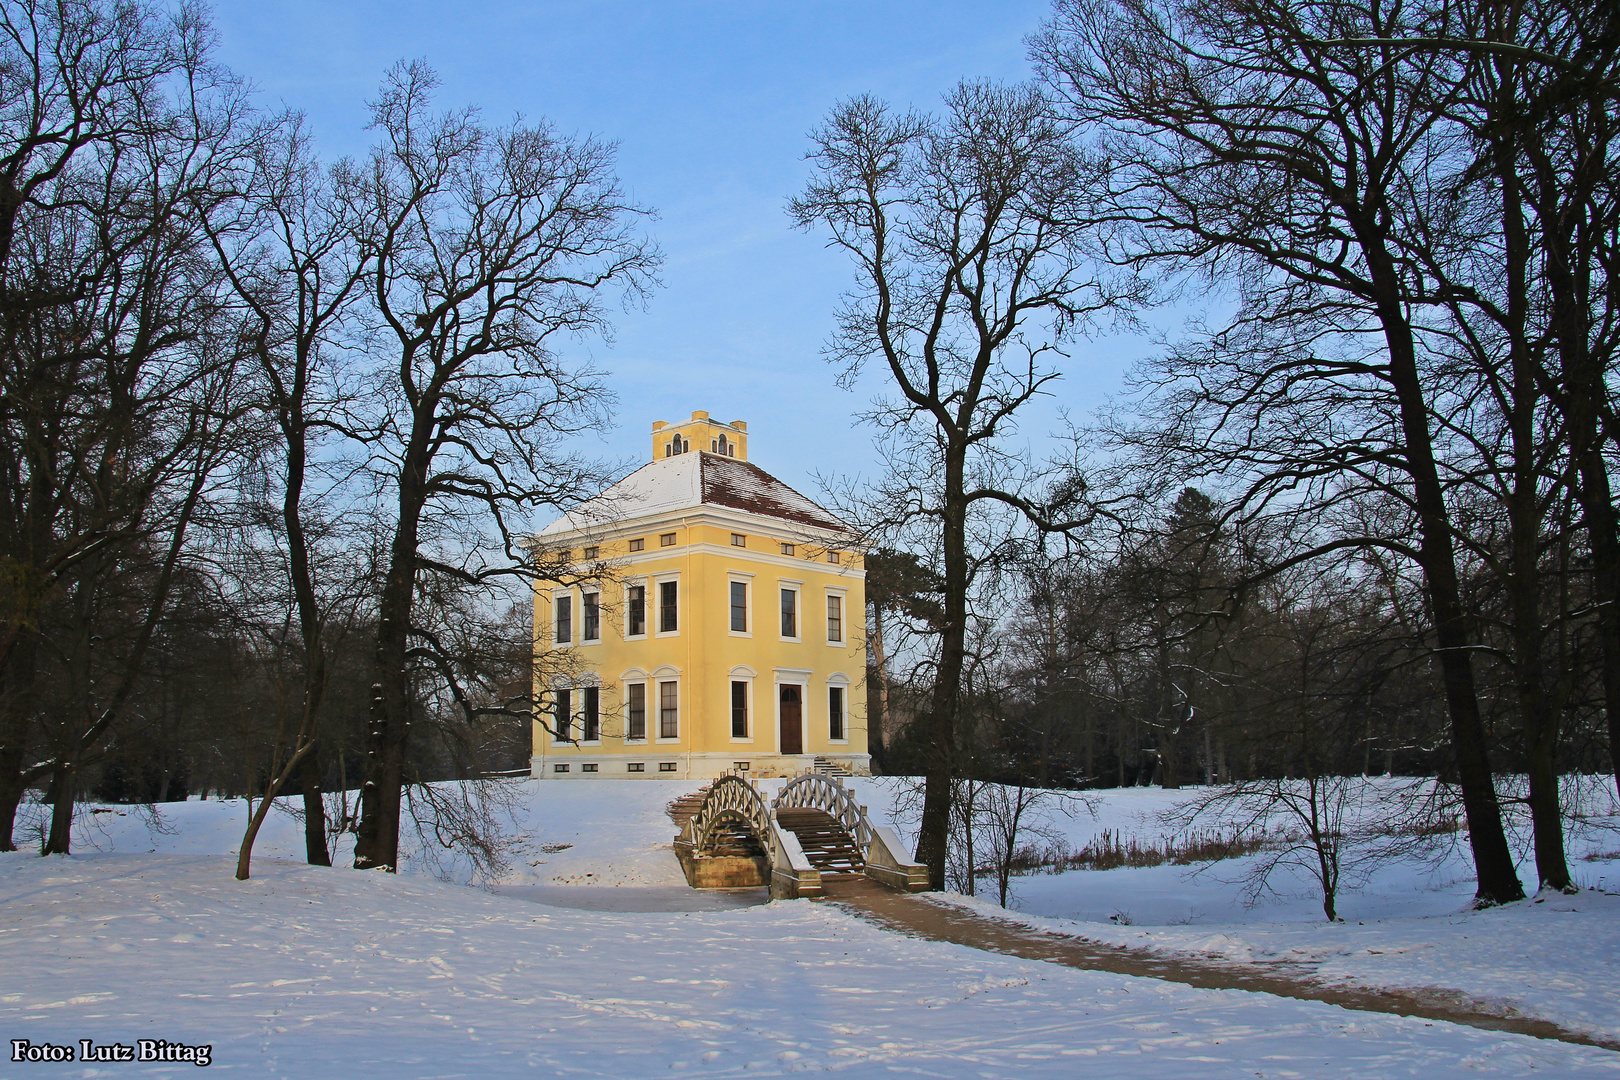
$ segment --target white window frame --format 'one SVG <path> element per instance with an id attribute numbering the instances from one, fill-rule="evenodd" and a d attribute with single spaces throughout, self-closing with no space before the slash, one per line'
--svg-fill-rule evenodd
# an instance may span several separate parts
<path id="1" fill-rule="evenodd" d="M 680 571 L 660 572 L 649 577 L 650 609 L 648 614 L 652 638 L 672 638 L 680 636 L 682 627 L 686 625 L 685 592 L 680 583 Z M 673 631 L 662 631 L 662 584 L 673 582 L 676 586 L 676 617 L 677 629 Z"/>
<path id="2" fill-rule="evenodd" d="M 549 638 L 552 648 L 569 648 L 575 644 L 575 631 L 578 621 L 575 617 L 578 605 L 573 602 L 574 590 L 570 588 L 551 590 L 551 613 Z M 558 601 L 566 597 L 570 602 L 569 640 L 563 641 L 557 639 Z"/>
<path id="3" fill-rule="evenodd" d="M 727 570 L 726 620 L 729 636 L 739 638 L 754 638 L 753 629 L 756 625 L 754 577 L 755 573 L 733 570 Z M 750 628 L 743 631 L 731 630 L 730 615 L 731 608 L 730 597 L 731 585 L 739 583 L 745 585 L 745 609 L 746 625 Z"/>
<path id="4" fill-rule="evenodd" d="M 649 735 L 648 741 L 657 744 L 678 744 L 682 742 L 684 698 L 684 681 L 679 670 L 666 664 L 653 671 L 648 682 L 653 691 L 650 695 L 650 708 L 649 727 L 654 729 Z M 674 683 L 676 687 L 676 736 L 664 737 L 662 733 L 662 686 L 666 683 Z"/>
<path id="5" fill-rule="evenodd" d="M 644 577 L 626 578 L 624 585 L 622 639 L 628 641 L 645 641 L 651 634 L 644 628 L 651 625 L 649 614 L 649 605 L 645 590 L 643 608 L 644 630 L 639 634 L 629 634 L 630 604 L 630 589 L 638 586 L 650 592 L 648 579 Z"/>
<path id="6" fill-rule="evenodd" d="M 604 611 L 602 601 L 602 593 L 600 588 L 586 589 L 582 588 L 579 592 L 579 644 L 583 645 L 600 644 L 602 640 L 602 628 Z M 593 638 L 588 638 L 584 636 L 587 631 L 587 624 L 585 615 L 586 605 L 585 600 L 586 596 L 593 596 L 596 602 L 597 614 L 597 636 Z"/>
<path id="7" fill-rule="evenodd" d="M 730 670 L 727 677 L 726 708 L 727 729 L 730 744 L 751 745 L 756 742 L 758 722 L 758 717 L 755 704 L 754 687 L 758 672 L 745 665 L 738 665 Z M 731 684 L 740 682 L 746 684 L 745 704 L 747 711 L 749 735 L 740 738 L 732 734 L 731 718 Z"/>
<path id="8" fill-rule="evenodd" d="M 624 743 L 628 746 L 644 746 L 652 741 L 646 735 L 646 704 L 651 697 L 646 691 L 646 684 L 653 682 L 653 678 L 637 666 L 619 676 L 620 706 L 619 710 L 620 732 L 624 737 Z M 630 738 L 630 688 L 633 684 L 642 687 L 642 738 Z"/>
<path id="9" fill-rule="evenodd" d="M 573 694 L 578 695 L 580 733 L 582 737 L 578 741 L 579 746 L 600 746 L 603 742 L 603 732 L 605 715 L 601 681 L 594 673 L 587 673 L 574 680 Z M 583 738 L 588 729 L 586 723 L 584 710 L 585 694 L 590 689 L 597 690 L 597 738 L 593 740 Z"/>
<path id="10" fill-rule="evenodd" d="M 832 745 L 848 745 L 850 741 L 850 719 L 851 685 L 850 679 L 841 672 L 835 672 L 827 678 L 825 686 L 826 693 L 823 704 L 827 707 L 826 721 L 827 742 Z M 831 714 L 830 705 L 831 699 L 830 690 L 836 687 L 843 691 L 843 737 L 835 739 L 831 735 Z"/>
<path id="11" fill-rule="evenodd" d="M 824 587 L 824 599 L 822 614 L 823 634 L 825 638 L 827 630 L 826 598 L 837 597 L 840 601 L 840 627 L 843 637 L 840 641 L 827 638 L 826 643 L 829 647 L 849 648 L 849 618 L 848 591 L 847 587 L 829 587 Z"/>
<path id="12" fill-rule="evenodd" d="M 774 616 L 780 641 L 798 643 L 804 641 L 804 612 L 803 607 L 804 581 L 800 579 L 789 579 L 777 578 L 778 588 L 774 606 Z M 796 636 L 781 635 L 781 620 L 780 593 L 791 590 L 795 595 L 795 622 Z"/>

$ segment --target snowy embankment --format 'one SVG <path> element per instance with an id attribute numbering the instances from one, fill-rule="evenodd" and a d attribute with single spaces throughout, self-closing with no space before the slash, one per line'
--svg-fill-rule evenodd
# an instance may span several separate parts
<path id="1" fill-rule="evenodd" d="M 301 866 L 301 827 L 287 815 L 272 814 L 250 882 L 234 881 L 232 855 L 247 813 L 241 804 L 191 803 L 165 807 L 155 830 L 134 811 L 94 815 L 75 856 L 40 859 L 26 852 L 0 856 L 0 1033 L 60 1045 L 155 1038 L 213 1045 L 211 1068 L 275 1076 L 347 1077 L 561 1075 L 643 1077 L 677 1070 L 704 1077 L 832 1070 L 849 1075 L 1127 1077 L 1620 1076 L 1620 1053 L 1341 1008 L 1064 968 L 886 933 L 829 905 L 799 901 L 722 911 L 624 913 L 557 908 L 406 873 L 397 876 Z M 512 884 L 658 886 L 679 882 L 662 809 L 680 783 L 523 784 L 516 808 Z M 1612 970 L 1561 975 L 1592 997 L 1620 998 L 1613 970 L 1614 912 L 1583 907 L 1569 917 Z M 0 1076 L 182 1075 L 194 1066 L 139 1062 L 95 1065 L 0 1064 Z M 868 780 L 857 784 L 879 818 L 889 813 L 887 787 Z M 1354 930 L 1398 936 L 1430 920 L 1388 920 Z M 1312 933 L 1312 926 L 1250 923 L 1235 932 Z M 1050 881 L 1127 881 L 1111 872 L 1072 871 Z M 1123 935 L 1192 933 L 1192 928 L 1102 927 Z M 1526 977 L 1550 981 L 1561 956 Z M 1455 904 L 1446 919 L 1463 922 L 1505 914 L 1463 915 Z M 1097 821 L 1070 821 L 1076 838 Z M 1538 940 L 1526 933 L 1522 951 L 1533 956 Z"/>
<path id="2" fill-rule="evenodd" d="M 1250 897 L 1258 855 L 1199 864 L 1039 873 L 1014 878 L 1007 912 L 996 906 L 994 881 L 980 879 L 979 896 L 938 898 L 1045 931 L 1169 955 L 1243 963 L 1284 964 L 1324 982 L 1370 988 L 1428 989 L 1460 995 L 1496 1009 L 1544 1019 L 1603 1039 L 1620 1039 L 1620 818 L 1615 815 L 1612 777 L 1583 777 L 1583 820 L 1571 823 L 1566 839 L 1572 872 L 1582 891 L 1572 896 L 1549 893 L 1483 912 L 1470 909 L 1475 886 L 1464 832 L 1441 838 L 1427 853 L 1348 866 L 1337 903 L 1343 923 L 1327 924 L 1317 883 L 1295 868 L 1276 871 L 1258 897 Z M 1203 788 L 1171 792 L 1145 788 L 1089 793 L 1089 806 L 1051 804 L 1041 822 L 1078 850 L 1105 832 L 1152 843 L 1170 836 L 1163 814 L 1203 794 Z M 1521 880 L 1533 889 L 1536 879 L 1527 829 L 1513 829 Z"/>

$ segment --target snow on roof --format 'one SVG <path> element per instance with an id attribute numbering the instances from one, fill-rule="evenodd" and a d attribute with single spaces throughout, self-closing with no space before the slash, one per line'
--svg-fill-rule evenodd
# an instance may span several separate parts
<path id="1" fill-rule="evenodd" d="M 847 531 L 847 527 L 826 510 L 748 461 L 699 451 L 659 459 L 641 468 L 596 497 L 543 528 L 538 535 L 543 537 L 593 528 L 607 528 L 625 520 L 697 508 L 704 505 L 720 506 L 822 529 Z"/>

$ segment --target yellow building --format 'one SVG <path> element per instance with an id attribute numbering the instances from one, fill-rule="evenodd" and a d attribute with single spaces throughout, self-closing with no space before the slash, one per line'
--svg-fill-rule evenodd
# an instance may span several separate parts
<path id="1" fill-rule="evenodd" d="M 869 771 L 865 701 L 864 568 L 846 527 L 828 512 L 749 462 L 747 424 L 717 422 L 696 411 L 686 423 L 652 425 L 653 461 L 538 534 L 535 544 L 553 558 L 563 555 L 588 580 L 570 587 L 537 586 L 534 623 L 543 715 L 535 725 L 531 775 L 549 778 L 708 778 L 736 768 L 761 776 L 798 774 L 821 758 L 861 774 Z"/>

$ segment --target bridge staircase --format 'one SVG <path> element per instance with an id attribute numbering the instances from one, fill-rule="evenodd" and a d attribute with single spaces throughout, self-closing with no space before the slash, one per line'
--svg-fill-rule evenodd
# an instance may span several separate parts
<path id="1" fill-rule="evenodd" d="M 810 808 L 777 809 L 776 818 L 781 827 L 794 834 L 808 861 L 816 868 L 824 882 L 831 876 L 858 876 L 864 874 L 865 856 L 842 823 L 826 811 Z"/>
<path id="2" fill-rule="evenodd" d="M 789 781 L 769 800 L 757 781 L 730 772 L 701 790 L 671 802 L 668 814 L 682 828 L 673 845 L 689 883 L 698 888 L 769 886 L 773 898 L 822 896 L 823 885 L 867 879 L 907 892 L 927 889 L 926 868 L 909 860 L 892 830 L 874 826 L 841 779 L 813 769 Z"/>

